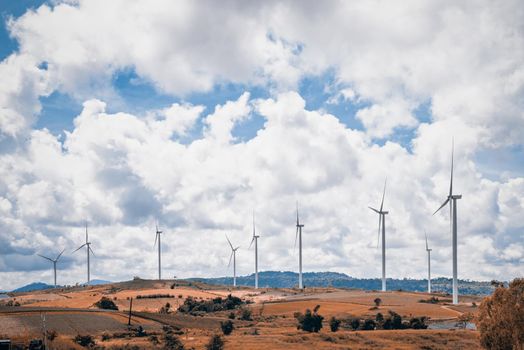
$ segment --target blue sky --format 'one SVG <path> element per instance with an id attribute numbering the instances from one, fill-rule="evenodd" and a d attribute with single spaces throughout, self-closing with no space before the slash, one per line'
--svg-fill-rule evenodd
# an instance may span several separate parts
<path id="1" fill-rule="evenodd" d="M 456 137 L 456 186 L 464 196 L 461 207 L 461 269 L 464 278 L 487 279 L 513 276 L 524 261 L 520 218 L 524 209 L 524 132 L 522 63 L 524 48 L 523 20 L 515 0 L 502 9 L 487 1 L 482 5 L 428 3 L 417 7 L 391 3 L 377 7 L 371 3 L 360 6 L 350 3 L 245 3 L 220 6 L 203 1 L 113 2 L 110 7 L 104 0 L 56 1 L 1 1 L 0 62 L 0 159 L 0 241 L 6 248 L 0 263 L 1 288 L 31 280 L 45 270 L 35 253 L 76 245 L 86 218 L 92 223 L 94 241 L 100 251 L 94 274 L 103 279 L 125 279 L 127 271 L 140 264 L 148 273 L 156 269 L 149 256 L 136 258 L 140 245 L 149 245 L 147 232 L 156 219 L 176 238 L 166 241 L 166 253 L 181 247 L 180 254 L 166 259 L 166 268 L 180 276 L 205 276 L 230 273 L 223 265 L 228 250 L 215 252 L 203 242 L 219 245 L 225 233 L 240 242 L 250 229 L 249 213 L 256 207 L 267 253 L 260 264 L 265 269 L 295 269 L 295 258 L 287 245 L 292 243 L 286 209 L 300 197 L 309 234 L 306 270 L 334 270 L 360 277 L 377 277 L 375 244 L 376 218 L 366 211 L 368 203 L 375 203 L 385 176 L 390 184 L 386 203 L 392 207 L 390 249 L 391 277 L 423 277 L 425 273 L 416 267 L 426 256 L 417 253 L 423 229 L 431 233 L 437 275 L 449 276 L 449 223 L 444 216 L 430 216 L 449 186 L 450 139 Z M 73 283 L 83 268 L 81 257 L 68 256 L 64 279 Z M 239 270 L 246 274 L 252 270 L 247 250 L 239 253 Z M 130 245 L 114 257 L 105 243 L 118 240 Z M 415 20 L 400 24 L 394 14 Z M 474 242 L 477 248 L 469 256 L 465 253 Z M 490 23 L 481 34 L 474 28 Z"/>

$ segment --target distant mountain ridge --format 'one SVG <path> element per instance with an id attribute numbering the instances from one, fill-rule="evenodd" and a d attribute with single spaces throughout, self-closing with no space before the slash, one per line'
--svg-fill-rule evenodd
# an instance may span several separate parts
<path id="1" fill-rule="evenodd" d="M 43 290 L 50 289 L 54 288 L 54 285 L 50 285 L 42 282 L 34 282 L 27 285 L 18 288 L 10 291 L 14 293 L 19 292 L 27 292 Z M 90 285 L 97 285 L 108 284 L 112 283 L 111 281 L 95 279 L 90 281 Z M 56 286 L 59 288 L 63 288 L 65 286 Z M 0 294 L 2 293 L 1 291 Z"/>
<path id="2" fill-rule="evenodd" d="M 345 274 L 336 272 L 305 272 L 303 278 L 305 287 L 325 287 L 350 288 L 368 290 L 381 290 L 381 278 L 376 278 L 366 279 L 354 278 Z M 298 273 L 287 271 L 264 271 L 259 273 L 259 286 L 263 287 L 282 288 L 290 288 L 297 287 L 298 279 Z M 387 278 L 387 290 L 403 290 L 408 291 L 423 292 L 427 291 L 427 279 L 395 279 Z M 488 295 L 492 293 L 494 289 L 490 282 L 480 281 L 459 280 L 459 294 L 484 295 Z M 440 277 L 432 280 L 432 291 L 436 292 L 451 293 L 452 289 L 452 279 Z M 187 280 L 203 282 L 208 284 L 225 285 L 232 285 L 233 281 L 233 277 L 220 277 L 218 278 L 192 278 Z M 237 285 L 242 286 L 254 286 L 254 274 L 250 275 L 237 277 Z"/>

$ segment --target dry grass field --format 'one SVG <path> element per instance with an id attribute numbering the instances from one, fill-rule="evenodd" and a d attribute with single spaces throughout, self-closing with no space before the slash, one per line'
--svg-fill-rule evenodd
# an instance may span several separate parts
<path id="1" fill-rule="evenodd" d="M 246 307 L 251 310 L 253 320 L 243 321 L 234 319 L 235 329 L 231 335 L 224 337 L 226 349 L 302 349 L 307 348 L 330 349 L 479 349 L 478 332 L 473 330 L 445 329 L 353 331 L 344 326 L 336 333 L 330 331 L 328 321 L 333 316 L 343 319 L 353 317 L 374 318 L 378 312 L 387 315 L 389 310 L 394 311 L 406 319 L 423 316 L 428 318 L 429 322 L 453 320 L 465 312 L 476 313 L 477 309 L 472 303 L 478 304 L 481 299 L 476 297 L 463 298 L 464 302 L 458 306 L 449 305 L 445 296 L 432 295 L 439 297 L 439 303 L 421 303 L 432 296 L 424 293 L 396 292 L 373 292 L 319 288 L 302 291 L 287 289 L 259 289 L 240 288 L 230 292 L 229 288 L 183 282 L 139 280 L 85 288 L 81 287 L 20 294 L 12 296 L 22 307 L 0 307 L 0 335 L 22 342 L 38 337 L 42 332 L 41 312 L 46 314 L 46 329 L 56 331 L 58 335 L 51 348 L 61 349 L 82 348 L 72 340 L 77 335 L 91 334 L 98 346 L 113 348 L 135 345 L 141 348 L 161 348 L 165 335 L 163 327 L 170 326 L 187 348 L 204 349 L 205 345 L 213 334 L 222 334 L 220 323 L 228 319 L 230 311 L 224 311 L 194 316 L 174 311 L 189 297 L 199 300 L 207 300 L 232 294 L 250 302 Z M 320 304 L 319 314 L 324 316 L 324 328 L 318 333 L 308 333 L 297 329 L 296 312 L 304 312 L 307 308 L 311 309 Z M 111 298 L 118 307 L 118 311 L 98 310 L 93 304 L 103 297 Z M 129 304 L 133 297 L 132 329 L 141 326 L 148 336 L 138 337 L 127 327 Z M 169 302 L 175 313 L 160 314 L 159 309 Z M 380 307 L 375 307 L 374 298 L 381 298 Z M 170 296 L 159 298 L 146 298 L 158 294 Z"/>

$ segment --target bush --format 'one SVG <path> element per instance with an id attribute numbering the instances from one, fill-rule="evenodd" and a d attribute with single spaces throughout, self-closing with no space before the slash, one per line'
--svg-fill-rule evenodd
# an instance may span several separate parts
<path id="1" fill-rule="evenodd" d="M 101 309 L 112 310 L 118 310 L 118 308 L 114 302 L 110 299 L 106 297 L 102 297 L 99 301 L 94 304 L 97 307 Z"/>
<path id="2" fill-rule="evenodd" d="M 378 298 L 378 297 L 374 299 L 375 306 L 378 308 L 382 302 L 381 298 Z"/>
<path id="3" fill-rule="evenodd" d="M 428 327 L 428 325 L 426 323 L 426 317 L 414 317 L 409 320 L 409 328 L 414 329 L 427 329 Z"/>
<path id="4" fill-rule="evenodd" d="M 224 342 L 220 336 L 216 334 L 210 338 L 210 339 L 207 345 L 206 346 L 206 350 L 223 350 L 224 348 Z"/>
<path id="5" fill-rule="evenodd" d="M 376 322 L 380 323 L 384 321 L 384 317 L 382 313 L 377 313 L 376 316 Z"/>
<path id="6" fill-rule="evenodd" d="M 174 333 L 174 331 L 172 327 L 163 327 L 164 333 L 164 347 L 165 349 L 176 350 L 184 350 L 184 346 L 182 342 L 180 340 Z"/>
<path id="7" fill-rule="evenodd" d="M 94 338 L 90 335 L 77 335 L 74 339 L 75 342 L 80 345 L 84 347 L 90 347 L 95 345 L 95 343 Z"/>
<path id="8" fill-rule="evenodd" d="M 252 321 L 252 313 L 250 309 L 246 308 L 242 308 L 240 312 L 240 319 L 246 321 Z"/>
<path id="9" fill-rule="evenodd" d="M 319 315 L 317 312 L 320 306 L 317 305 L 312 314 L 311 310 L 307 309 L 304 314 L 298 313 L 296 316 L 298 322 L 297 329 L 301 329 L 308 332 L 319 332 L 322 327 L 323 316 Z"/>
<path id="10" fill-rule="evenodd" d="M 183 305 L 180 306 L 178 310 L 181 312 L 194 314 L 197 312 L 203 312 L 207 313 L 220 311 L 231 310 L 235 309 L 241 305 L 245 304 L 239 297 L 235 297 L 230 294 L 226 298 L 218 297 L 211 300 L 198 300 L 191 297 L 187 297 L 184 301 Z"/>
<path id="11" fill-rule="evenodd" d="M 221 328 L 224 335 L 228 335 L 231 334 L 234 328 L 233 322 L 230 320 L 228 320 L 224 322 L 221 322 Z"/>
<path id="12" fill-rule="evenodd" d="M 457 320 L 456 326 L 462 329 L 465 329 L 469 323 L 473 320 L 474 317 L 472 313 L 467 312 L 460 315 Z"/>
<path id="13" fill-rule="evenodd" d="M 480 332 L 480 338 L 481 344 L 484 348 L 496 350 L 509 349 L 521 349 L 524 342 L 524 278 L 517 278 L 510 283 L 508 289 L 499 283 L 492 296 L 485 298 L 480 305 L 477 325 Z"/>
<path id="14" fill-rule="evenodd" d="M 419 303 L 424 303 L 437 304 L 441 301 L 436 297 L 433 296 L 428 299 L 423 299 L 419 300 Z"/>
<path id="15" fill-rule="evenodd" d="M 231 319 L 235 319 L 236 317 L 234 312 L 231 312 L 228 314 L 228 318 Z"/>
<path id="16" fill-rule="evenodd" d="M 337 319 L 334 317 L 332 317 L 329 322 L 331 332 L 337 332 L 340 326 L 341 322 L 341 321 Z"/>
<path id="17" fill-rule="evenodd" d="M 348 323 L 351 329 L 355 330 L 359 329 L 360 325 L 360 319 L 356 318 L 351 318 Z"/>
<path id="18" fill-rule="evenodd" d="M 376 326 L 376 324 L 374 320 L 370 319 L 365 319 L 363 323 L 361 323 L 361 329 L 364 330 L 374 330 Z"/>
<path id="19" fill-rule="evenodd" d="M 49 341 L 53 341 L 58 335 L 57 331 L 55 330 L 50 330 L 46 331 L 46 337 Z"/>

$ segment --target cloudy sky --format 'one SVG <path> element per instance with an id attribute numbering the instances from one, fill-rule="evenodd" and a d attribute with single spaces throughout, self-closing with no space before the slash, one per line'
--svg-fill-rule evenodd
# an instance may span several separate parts
<path id="1" fill-rule="evenodd" d="M 83 242 L 84 222 L 88 221 L 93 250 L 92 277 L 111 280 L 156 277 L 156 256 L 153 248 L 155 219 L 163 230 L 164 276 L 226 276 L 229 251 L 225 234 L 241 247 L 236 258 L 240 275 L 253 272 L 253 251 L 249 249 L 252 210 L 256 211 L 261 270 L 296 270 L 298 257 L 293 248 L 295 236 L 295 201 L 299 201 L 304 228 L 304 267 L 306 271 L 336 271 L 359 277 L 380 276 L 380 251 L 377 247 L 378 216 L 366 207 L 379 204 L 383 183 L 387 176 L 387 274 L 391 277 L 423 278 L 426 273 L 424 230 L 429 234 L 435 276 L 451 276 L 451 240 L 448 209 L 431 216 L 447 196 L 452 142 L 455 138 L 455 189 L 464 196 L 459 202 L 459 278 L 490 280 L 522 276 L 524 255 L 524 9 L 520 1 L 264 1 L 210 1 L 0 0 L 0 289 L 9 289 L 33 281 L 52 282 L 51 265 L 35 254 L 54 255 L 65 249 L 58 278 L 61 285 L 85 281 L 85 252 L 71 252 Z"/>

